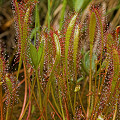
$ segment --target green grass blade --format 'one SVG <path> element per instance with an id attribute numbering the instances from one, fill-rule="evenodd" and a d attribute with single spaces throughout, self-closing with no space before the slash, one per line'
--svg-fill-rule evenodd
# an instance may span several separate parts
<path id="1" fill-rule="evenodd" d="M 63 0 L 63 6 L 61 11 L 61 15 L 60 26 L 59 30 L 61 31 L 64 21 L 65 10 L 67 2 L 67 0 Z"/>
<path id="2" fill-rule="evenodd" d="M 40 22 L 39 13 L 38 4 L 36 4 L 35 7 L 35 28 L 37 31 L 35 31 L 34 40 L 34 44 L 36 47 L 36 37 L 38 31 L 38 40 L 40 39 Z"/>
<path id="3" fill-rule="evenodd" d="M 53 89 L 51 85 L 51 92 L 52 98 L 57 109 L 60 115 L 62 116 L 62 114 L 60 110 L 59 106 L 54 95 Z"/>

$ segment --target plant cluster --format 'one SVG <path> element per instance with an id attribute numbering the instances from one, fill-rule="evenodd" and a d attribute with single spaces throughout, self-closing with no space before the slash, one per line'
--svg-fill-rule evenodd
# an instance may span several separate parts
<path id="1" fill-rule="evenodd" d="M 19 60 L 15 59 L 17 65 L 18 62 L 18 68 L 16 72 L 10 73 L 7 71 L 8 67 L 7 62 L 4 58 L 2 47 L 1 46 L 0 53 L 0 102 L 1 120 L 9 120 L 14 118 L 14 112 L 15 108 L 18 104 L 22 102 L 22 106 L 21 111 L 17 113 L 19 120 L 26 119 L 34 119 L 34 115 L 36 116 L 35 119 L 47 120 L 51 119 L 70 120 L 74 119 L 75 120 L 116 120 L 120 118 L 120 112 L 119 114 L 120 104 L 120 37 L 119 39 L 120 28 L 119 26 L 116 28 L 115 33 L 105 26 L 104 17 L 101 12 L 98 8 L 93 6 L 89 9 L 89 13 L 85 21 L 81 21 L 81 15 L 78 6 L 76 8 L 76 12 L 72 13 L 64 19 L 64 23 L 60 22 L 60 29 L 56 30 L 50 26 L 50 14 L 48 10 L 48 28 L 40 29 L 38 5 L 38 1 L 32 0 L 24 0 L 24 2 L 19 2 L 16 0 L 12 0 L 13 7 L 15 19 L 16 34 L 18 42 L 18 48 L 16 56 Z M 18 87 L 24 83 L 25 88 L 24 93 L 24 100 L 22 101 L 19 100 L 19 91 Z M 32 13 L 35 8 L 35 26 L 36 27 L 32 28 Z M 21 72 L 22 71 L 24 77 L 19 83 Z M 48 0 L 48 5 L 50 5 L 50 0 Z M 37 110 L 37 114 L 35 113 Z M 64 8 L 63 11 L 64 14 Z"/>

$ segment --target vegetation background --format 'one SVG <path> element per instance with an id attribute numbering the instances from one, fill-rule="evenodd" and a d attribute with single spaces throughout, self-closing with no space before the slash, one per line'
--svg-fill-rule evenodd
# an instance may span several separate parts
<path id="1" fill-rule="evenodd" d="M 119 36 L 120 32 L 120 0 L 16 0 L 17 3 L 13 2 L 10 0 L 0 0 L 0 53 L 1 51 L 0 60 L 0 114 L 1 120 L 16 120 L 27 119 L 35 120 L 40 119 L 49 120 L 53 119 L 74 120 L 84 119 L 99 120 L 120 120 L 120 81 L 120 70 L 119 72 L 120 64 L 120 40 Z M 102 41 L 101 36 L 103 36 L 105 46 L 99 52 L 99 41 Z M 19 20 L 19 13 L 26 17 Z M 92 41 L 92 37 L 94 38 L 92 47 L 90 45 L 90 38 Z M 22 43 L 22 39 L 23 37 L 26 41 L 29 37 L 28 41 Z M 92 79 L 92 85 L 90 85 L 90 79 Z M 79 32 L 77 37 L 77 29 Z M 96 33 L 100 30 L 100 34 Z M 32 1 L 29 4 L 28 1 Z M 24 33 L 21 35 L 21 31 Z M 29 52 L 30 56 L 27 56 Z M 109 79 L 109 74 L 111 75 Z M 19 27 L 23 25 L 23 27 Z"/>

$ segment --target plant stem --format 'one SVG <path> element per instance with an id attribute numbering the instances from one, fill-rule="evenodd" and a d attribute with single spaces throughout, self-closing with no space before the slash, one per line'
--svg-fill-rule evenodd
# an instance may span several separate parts
<path id="1" fill-rule="evenodd" d="M 24 62 L 23 63 L 24 67 L 24 71 L 25 81 L 25 90 L 24 101 L 23 105 L 20 116 L 19 115 L 19 120 L 22 120 L 23 114 L 25 107 L 27 96 L 27 79 L 26 70 L 26 66 Z"/>
<path id="2" fill-rule="evenodd" d="M 35 73 L 36 71 L 36 75 L 38 88 L 39 97 L 38 95 L 39 99 L 39 105 L 41 110 L 41 114 L 43 110 L 42 109 L 42 104 L 41 95 L 41 91 L 40 82 L 38 78 L 38 71 L 36 69 Z M 41 120 L 44 118 L 42 117 L 41 117 Z"/>

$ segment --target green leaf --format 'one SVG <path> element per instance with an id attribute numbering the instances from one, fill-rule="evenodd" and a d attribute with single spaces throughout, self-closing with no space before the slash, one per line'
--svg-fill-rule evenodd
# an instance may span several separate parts
<path id="1" fill-rule="evenodd" d="M 117 82 L 118 81 L 120 68 L 119 61 L 119 56 L 117 50 L 113 49 L 113 61 L 114 71 L 112 83 L 111 89 L 111 93 L 113 93 Z"/>
<path id="2" fill-rule="evenodd" d="M 30 53 L 31 62 L 32 66 L 36 69 L 38 62 L 37 63 L 38 59 L 38 55 L 37 50 L 33 44 L 31 42 L 30 44 L 30 51 L 29 55 Z"/>
<path id="3" fill-rule="evenodd" d="M 59 30 L 61 31 L 63 24 L 64 20 L 65 10 L 67 4 L 67 0 L 63 0 L 63 6 L 61 11 L 61 15 L 60 26 Z"/>
<path id="4" fill-rule="evenodd" d="M 43 53 L 44 41 L 42 41 L 39 47 L 38 52 L 38 66 L 40 62 L 41 61 L 42 53 Z"/>
<path id="5" fill-rule="evenodd" d="M 78 48 L 79 34 L 79 26 L 77 25 L 75 30 L 74 33 L 74 37 L 73 50 L 73 55 L 74 67 L 76 70 L 76 61 Z"/>
<path id="6" fill-rule="evenodd" d="M 89 4 L 91 0 L 76 0 L 75 3 L 75 10 L 77 13 L 80 9 L 84 10 Z"/>
<path id="7" fill-rule="evenodd" d="M 89 72 L 90 68 L 90 55 L 89 57 L 90 51 L 89 51 L 85 54 L 84 59 L 84 65 L 87 72 Z M 94 54 L 93 53 L 92 60 L 92 69 L 94 72 L 95 68 L 95 61 L 97 58 L 98 57 Z"/>
<path id="8" fill-rule="evenodd" d="M 8 76 L 8 74 L 6 74 L 5 78 L 7 86 L 11 94 L 12 90 L 12 83 Z"/>
<path id="9" fill-rule="evenodd" d="M 38 3 L 36 3 L 35 8 L 35 29 L 39 29 L 37 30 L 35 30 L 34 37 L 34 45 L 36 45 L 36 38 L 39 39 L 40 39 L 40 24 L 39 11 Z"/>
<path id="10" fill-rule="evenodd" d="M 75 11 L 79 11 L 82 7 L 84 2 L 84 0 L 76 0 L 75 3 Z"/>
<path id="11" fill-rule="evenodd" d="M 82 10 L 84 10 L 89 4 L 92 0 L 84 0 L 83 7 L 82 5 Z"/>
<path id="12" fill-rule="evenodd" d="M 34 36 L 35 36 L 37 31 L 39 31 L 39 28 L 37 27 L 33 29 L 30 36 L 30 40 L 32 40 Z"/>
<path id="13" fill-rule="evenodd" d="M 23 30 L 23 39 L 21 41 L 21 48 L 22 52 L 25 52 L 25 48 L 28 42 L 27 43 L 28 32 L 27 28 L 28 30 L 29 17 L 30 11 L 30 7 L 29 7 L 26 12 L 24 17 Z M 25 59 L 25 57 L 23 53 L 24 58 L 22 59 Z"/>
<path id="14" fill-rule="evenodd" d="M 29 56 L 29 59 L 31 59 L 30 62 L 32 66 L 36 69 L 37 69 L 41 60 L 43 51 L 44 43 L 44 41 L 42 41 L 38 49 L 38 52 L 37 49 L 35 47 L 31 42 L 29 46 L 30 47 L 28 52 Z"/>
<path id="15" fill-rule="evenodd" d="M 69 46 L 69 41 L 71 36 L 72 30 L 73 28 L 78 14 L 76 13 L 72 18 L 68 26 L 65 38 L 65 61 L 67 65 L 68 52 Z"/>
<path id="16" fill-rule="evenodd" d="M 78 83 L 84 79 L 84 77 L 81 77 L 77 80 L 77 84 Z"/>
<path id="17" fill-rule="evenodd" d="M 90 19 L 89 29 L 89 33 L 90 45 L 90 64 L 89 77 L 90 78 L 89 81 L 89 89 L 90 87 L 91 89 L 92 79 L 92 75 L 93 61 L 93 55 L 92 57 L 93 53 L 92 55 L 93 49 L 93 45 L 95 33 L 96 23 L 96 17 L 94 12 L 92 12 Z M 88 90 L 91 91 L 90 89 Z"/>
<path id="18" fill-rule="evenodd" d="M 35 110 L 35 106 L 33 104 L 32 107 L 31 113 L 33 113 Z"/>
<path id="19" fill-rule="evenodd" d="M 93 48 L 93 44 L 95 33 L 96 24 L 96 20 L 95 13 L 93 11 L 90 18 L 89 31 L 90 46 L 91 50 Z"/>

